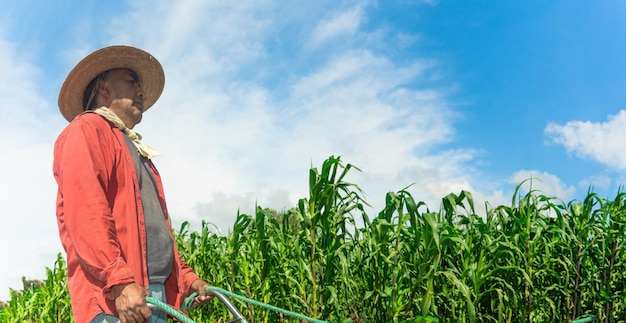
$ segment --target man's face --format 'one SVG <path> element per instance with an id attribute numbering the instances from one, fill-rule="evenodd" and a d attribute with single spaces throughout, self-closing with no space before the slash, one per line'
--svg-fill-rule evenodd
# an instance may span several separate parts
<path id="1" fill-rule="evenodd" d="M 139 82 L 138 76 L 132 70 L 126 69 L 113 69 L 107 74 L 105 87 L 108 92 L 108 108 L 116 114 L 124 123 L 128 128 L 132 128 L 141 121 L 144 108 L 143 104 L 145 98 L 145 94 Z"/>

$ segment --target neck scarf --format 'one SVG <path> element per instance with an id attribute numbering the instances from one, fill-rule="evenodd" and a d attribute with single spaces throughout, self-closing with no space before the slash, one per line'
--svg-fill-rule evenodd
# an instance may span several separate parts
<path id="1" fill-rule="evenodd" d="M 151 158 L 162 155 L 159 151 L 147 144 L 141 141 L 142 137 L 141 135 L 126 127 L 121 119 L 112 111 L 105 107 L 100 107 L 96 109 L 95 108 L 94 112 L 104 117 L 118 126 L 122 132 L 123 132 L 129 137 L 140 154 L 145 157 L 150 159 Z"/>

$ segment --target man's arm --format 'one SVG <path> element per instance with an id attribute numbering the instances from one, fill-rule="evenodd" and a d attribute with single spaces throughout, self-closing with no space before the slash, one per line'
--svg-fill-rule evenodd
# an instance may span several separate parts
<path id="1" fill-rule="evenodd" d="M 67 252 L 74 252 L 83 270 L 102 283 L 109 298 L 113 298 L 112 286 L 133 282 L 134 278 L 123 257 L 113 218 L 109 200 L 107 196 L 114 175 L 115 149 L 114 138 L 109 125 L 99 116 L 93 115 L 71 124 L 59 138 L 55 147 L 54 173 L 58 184 L 61 201 L 59 216 L 59 225 L 70 241 L 63 241 L 64 245 L 69 244 L 74 249 Z"/>

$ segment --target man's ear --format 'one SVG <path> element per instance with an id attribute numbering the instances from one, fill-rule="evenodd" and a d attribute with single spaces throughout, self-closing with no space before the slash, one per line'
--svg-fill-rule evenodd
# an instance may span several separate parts
<path id="1" fill-rule="evenodd" d="M 109 84 L 105 81 L 100 81 L 97 85 L 97 90 L 93 100 L 96 102 L 96 107 L 104 106 L 108 106 L 108 103 L 110 99 L 111 95 L 109 88 Z"/>
<path id="2" fill-rule="evenodd" d="M 103 98 L 108 99 L 110 95 L 109 86 L 108 82 L 104 81 L 100 81 L 98 85 L 98 89 L 97 93 Z"/>

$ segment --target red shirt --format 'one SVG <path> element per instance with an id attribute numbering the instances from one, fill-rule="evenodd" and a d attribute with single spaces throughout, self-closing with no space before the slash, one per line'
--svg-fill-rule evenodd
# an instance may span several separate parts
<path id="1" fill-rule="evenodd" d="M 111 286 L 134 282 L 147 288 L 148 278 L 146 263 L 146 231 L 138 181 L 133 161 L 121 130 L 102 116 L 88 112 L 78 116 L 61 132 L 55 144 L 53 170 L 58 189 L 56 212 L 60 238 L 67 255 L 68 283 L 75 322 L 88 322 L 101 312 L 117 315 Z M 174 244 L 174 262 L 171 275 L 165 283 L 166 295 L 169 304 L 179 308 L 191 285 L 198 277 L 182 259 Z M 154 175 L 160 202 L 169 227 L 169 219 L 161 179 L 154 165 L 150 162 L 150 167 Z"/>

